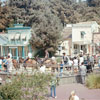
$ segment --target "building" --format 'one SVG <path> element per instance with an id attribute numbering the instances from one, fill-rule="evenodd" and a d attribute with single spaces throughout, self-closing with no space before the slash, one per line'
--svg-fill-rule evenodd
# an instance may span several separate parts
<path id="1" fill-rule="evenodd" d="M 9 52 L 10 53 L 11 53 L 13 58 L 18 59 L 20 57 L 25 58 L 27 57 L 29 52 L 32 52 L 31 47 L 29 43 L 29 40 L 31 36 L 31 27 L 24 27 L 23 24 L 14 24 L 14 27 L 7 28 L 7 33 L 0 34 L 0 56 L 7 56 Z"/>
<path id="2" fill-rule="evenodd" d="M 69 55 L 73 56 L 78 54 L 82 51 L 85 53 L 91 54 L 95 54 L 96 49 L 94 45 L 94 40 L 95 36 L 94 38 L 94 32 L 96 35 L 98 31 L 99 33 L 99 25 L 94 21 L 90 21 L 86 22 L 82 22 L 75 24 L 67 24 L 65 28 L 63 29 L 62 34 L 63 38 L 61 42 L 61 44 L 58 48 L 57 55 L 62 55 L 63 51 L 64 52 L 68 55 Z"/>
<path id="3" fill-rule="evenodd" d="M 62 33 L 62 39 L 61 43 L 58 48 L 58 50 L 56 54 L 56 55 L 60 55 L 60 56 L 64 54 L 62 53 L 66 53 L 66 55 L 71 55 L 72 46 L 71 48 L 72 42 L 72 26 L 73 25 L 69 24 L 68 25 L 67 24 L 65 28 L 64 26 L 64 30 L 63 28 L 61 35 Z"/>
<path id="4" fill-rule="evenodd" d="M 93 53 L 93 33 L 95 33 L 99 31 L 99 26 L 95 21 L 91 21 L 89 22 L 82 22 L 75 24 L 73 24 L 72 31 L 72 40 L 73 54 L 77 54 L 81 51 L 80 50 L 84 51 L 84 53 L 94 54 Z"/>

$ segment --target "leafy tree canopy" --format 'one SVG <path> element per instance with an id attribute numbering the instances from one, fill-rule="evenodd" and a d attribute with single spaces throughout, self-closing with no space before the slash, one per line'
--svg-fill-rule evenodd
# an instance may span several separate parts
<path id="1" fill-rule="evenodd" d="M 2 21 L 0 18 L 0 28 L 2 29 L 6 27 L 8 27 L 6 26 L 13 23 L 25 23 L 23 24 L 27 26 L 27 25 L 32 27 L 33 31 L 34 31 L 31 39 L 30 42 L 32 45 L 32 46 L 37 48 L 38 49 L 45 49 L 49 48 L 50 50 L 55 51 L 57 47 L 58 43 L 61 38 L 60 32 L 62 31 L 62 26 L 64 27 L 66 24 L 71 23 L 77 23 L 81 21 L 97 21 L 98 24 L 100 24 L 100 2 L 99 2 L 100 0 L 88 0 L 88 3 L 76 3 L 72 1 L 74 0 L 9 0 L 8 6 L 5 6 L 1 7 L 1 9 L 3 9 L 6 7 L 10 8 L 9 9 L 9 12 L 8 9 L 4 10 L 3 14 L 1 14 L 0 15 L 4 16 L 2 17 L 4 21 L 2 22 Z M 12 23 L 9 21 L 8 20 L 10 17 L 10 20 L 13 20 Z M 0 14 L 1 12 L 1 10 L 0 9 Z M 5 13 L 6 12 L 8 13 Z M 6 17 L 7 16 L 9 17 Z"/>

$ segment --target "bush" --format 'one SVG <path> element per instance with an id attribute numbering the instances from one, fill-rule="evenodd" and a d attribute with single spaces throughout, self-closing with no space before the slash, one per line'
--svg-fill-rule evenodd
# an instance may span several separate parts
<path id="1" fill-rule="evenodd" d="M 0 87 L 0 100 L 45 100 L 46 98 L 46 94 L 48 94 L 48 89 L 49 83 L 50 83 L 52 78 L 51 75 L 42 73 L 34 73 L 34 75 L 30 75 L 32 76 L 24 74 L 17 76 L 12 77 L 11 82 L 5 84 Z"/>
<path id="2" fill-rule="evenodd" d="M 21 100 L 21 94 L 22 96 L 21 88 L 22 84 L 21 86 L 21 82 L 18 82 L 17 79 L 13 78 L 15 79 L 12 79 L 12 82 L 6 83 L 6 84 L 1 86 L 0 89 L 0 100 Z"/>
<path id="3" fill-rule="evenodd" d="M 90 75 L 89 75 L 86 81 L 86 85 L 87 87 L 92 89 L 95 88 L 95 89 L 100 88 L 100 75 L 92 74 Z"/>

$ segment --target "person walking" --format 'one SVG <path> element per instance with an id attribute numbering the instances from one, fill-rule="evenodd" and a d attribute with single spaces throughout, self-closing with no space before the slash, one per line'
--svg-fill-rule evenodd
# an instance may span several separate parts
<path id="1" fill-rule="evenodd" d="M 83 62 L 80 67 L 80 69 L 81 81 L 82 84 L 85 84 L 85 79 L 87 71 L 86 67 Z"/>
<path id="2" fill-rule="evenodd" d="M 52 79 L 50 83 L 50 90 L 51 92 L 50 97 L 52 97 L 57 98 L 56 93 L 56 91 L 57 79 L 53 73 L 52 74 Z"/>

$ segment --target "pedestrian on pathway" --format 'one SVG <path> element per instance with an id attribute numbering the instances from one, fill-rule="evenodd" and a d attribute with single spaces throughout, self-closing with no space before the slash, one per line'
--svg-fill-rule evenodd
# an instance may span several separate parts
<path id="1" fill-rule="evenodd" d="M 50 96 L 56 98 L 57 98 L 56 93 L 56 91 L 57 79 L 53 73 L 52 74 L 52 79 L 50 83 L 50 89 L 51 93 Z"/>
<path id="2" fill-rule="evenodd" d="M 87 71 L 87 69 L 85 65 L 84 64 L 83 62 L 80 67 L 80 69 L 81 81 L 82 84 L 85 84 L 85 79 Z"/>
<path id="3" fill-rule="evenodd" d="M 76 94 L 75 91 L 72 91 L 70 95 L 69 100 L 79 100 L 79 98 Z"/>

